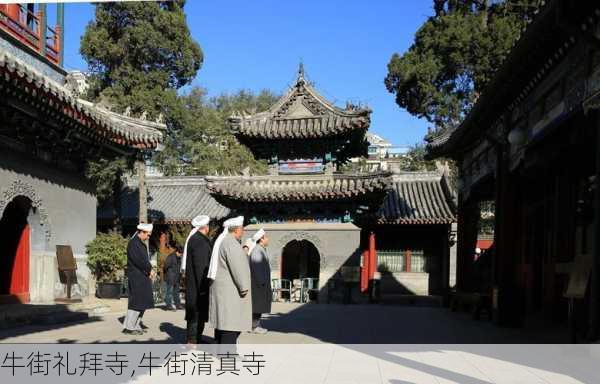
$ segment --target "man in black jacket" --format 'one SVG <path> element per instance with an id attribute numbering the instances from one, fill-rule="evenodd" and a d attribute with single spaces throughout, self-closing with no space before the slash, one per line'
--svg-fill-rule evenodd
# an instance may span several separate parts
<path id="1" fill-rule="evenodd" d="M 185 307 L 186 311 L 185 318 L 187 322 L 187 344 L 200 344 L 205 325 L 208 320 L 209 286 L 209 282 L 207 275 L 211 254 L 211 245 L 208 237 L 210 217 L 201 214 L 192 220 L 192 225 L 194 228 L 189 235 L 184 248 L 184 254 L 182 262 L 182 268 L 185 272 L 186 290 L 186 294 Z"/>
<path id="2" fill-rule="evenodd" d="M 138 231 L 131 239 L 128 244 L 127 251 L 127 266 L 128 288 L 129 292 L 128 297 L 128 310 L 124 322 L 123 333 L 129 334 L 140 335 L 144 333 L 141 327 L 141 320 L 145 311 L 146 310 L 154 307 L 152 287 L 152 280 L 154 273 L 150 262 L 148 248 L 146 244 L 151 234 L 153 228 L 152 224 L 141 223 L 137 227 Z"/>
<path id="3" fill-rule="evenodd" d="M 172 251 L 165 260 L 163 268 L 164 272 L 163 274 L 166 285 L 165 304 L 167 310 L 173 310 L 182 309 L 180 298 L 181 256 L 182 258 L 183 248 L 172 240 L 169 247 Z"/>

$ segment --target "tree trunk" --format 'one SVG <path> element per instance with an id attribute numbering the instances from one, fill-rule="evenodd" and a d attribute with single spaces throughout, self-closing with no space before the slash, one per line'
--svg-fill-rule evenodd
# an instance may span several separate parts
<path id="1" fill-rule="evenodd" d="M 139 212 L 138 214 L 139 218 L 139 222 L 144 223 L 148 223 L 147 210 L 147 199 L 146 176 L 146 165 L 144 159 L 137 159 L 136 162 L 136 167 L 138 176 L 139 204 Z"/>
<path id="2" fill-rule="evenodd" d="M 117 233 L 122 234 L 122 223 L 121 219 L 122 215 L 122 206 L 121 202 L 122 188 L 122 174 L 119 170 L 113 184 L 113 191 L 112 195 L 113 203 L 113 211 L 112 230 Z"/>

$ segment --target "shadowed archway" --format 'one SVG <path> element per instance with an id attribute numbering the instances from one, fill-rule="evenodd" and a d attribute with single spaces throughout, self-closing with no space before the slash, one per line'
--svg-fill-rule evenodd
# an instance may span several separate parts
<path id="1" fill-rule="evenodd" d="M 7 204 L 0 219 L 0 302 L 29 302 L 29 268 L 31 244 L 30 239 L 31 231 L 29 222 L 36 217 L 37 210 L 32 204 L 32 200 L 25 196 L 17 196 Z"/>
<path id="2" fill-rule="evenodd" d="M 286 244 L 282 251 L 281 268 L 281 278 L 290 280 L 306 278 L 319 278 L 320 268 L 320 256 L 318 250 L 313 243 L 308 240 L 293 240 Z"/>

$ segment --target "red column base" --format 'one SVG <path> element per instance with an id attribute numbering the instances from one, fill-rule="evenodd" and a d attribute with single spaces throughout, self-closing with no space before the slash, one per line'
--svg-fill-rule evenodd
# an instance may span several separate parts
<path id="1" fill-rule="evenodd" d="M 0 295 L 0 305 L 7 304 L 22 304 L 29 303 L 30 301 L 30 295 L 27 291 L 26 293 L 19 293 L 3 295 Z"/>

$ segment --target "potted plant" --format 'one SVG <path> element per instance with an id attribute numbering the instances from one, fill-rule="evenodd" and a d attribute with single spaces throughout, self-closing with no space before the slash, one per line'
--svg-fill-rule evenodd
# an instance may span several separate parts
<path id="1" fill-rule="evenodd" d="M 117 233 L 113 232 L 107 234 L 101 233 L 93 240 L 86 245 L 87 255 L 88 253 L 87 264 L 97 283 L 96 295 L 101 298 L 119 298 L 120 296 L 124 269 L 127 263 L 127 240 Z"/>

